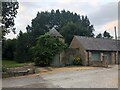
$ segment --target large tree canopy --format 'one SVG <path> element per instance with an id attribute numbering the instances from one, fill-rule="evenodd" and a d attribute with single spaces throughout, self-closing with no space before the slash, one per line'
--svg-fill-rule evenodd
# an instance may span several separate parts
<path id="1" fill-rule="evenodd" d="M 81 16 L 75 13 L 69 11 L 61 10 L 63 11 L 55 10 L 57 11 L 51 10 L 51 12 L 46 12 L 48 11 L 43 12 L 39 13 L 41 12 L 38 12 L 36 17 L 32 20 L 32 24 L 30 27 L 28 24 L 27 28 L 27 32 L 28 30 L 34 38 L 39 37 L 37 36 L 42 35 L 46 33 L 50 29 L 54 26 L 56 25 L 57 26 L 56 29 L 65 37 L 65 41 L 68 43 L 70 43 L 71 40 L 74 35 L 78 35 L 92 37 L 95 35 L 93 33 L 94 29 L 93 25 L 91 25 L 89 20 L 87 16 Z"/>
<path id="2" fill-rule="evenodd" d="M 14 21 L 14 17 L 15 19 L 17 12 L 18 7 L 19 9 L 19 3 L 18 2 L 14 0 L 15 1 L 12 0 L 7 2 L 2 2 L 2 27 L 3 31 L 2 29 L 2 35 L 5 36 L 7 32 L 8 33 L 9 33 L 11 29 L 15 34 L 15 28 L 13 28 L 15 24 Z"/>

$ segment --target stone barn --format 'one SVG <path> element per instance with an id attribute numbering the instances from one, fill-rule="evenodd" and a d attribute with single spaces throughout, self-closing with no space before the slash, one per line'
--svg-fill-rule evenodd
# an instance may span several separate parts
<path id="1" fill-rule="evenodd" d="M 88 37 L 74 36 L 74 37 L 69 47 L 69 48 L 78 50 L 78 52 L 83 61 L 83 63 L 82 61 L 83 65 L 87 65 L 98 66 L 102 65 L 103 63 L 114 64 L 118 64 L 116 63 L 120 62 L 120 48 L 118 44 L 120 44 L 120 41 L 113 40 L 109 39 L 105 39 L 95 38 Z"/>

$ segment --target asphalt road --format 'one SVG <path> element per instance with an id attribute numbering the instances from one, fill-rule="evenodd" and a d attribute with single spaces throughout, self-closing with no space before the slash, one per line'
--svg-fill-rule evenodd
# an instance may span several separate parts
<path id="1" fill-rule="evenodd" d="M 21 77 L 11 78 L 3 79 L 2 82 L 2 87 L 5 88 L 55 88 L 55 86 L 54 86 L 50 83 L 49 83 L 40 76 L 39 75 L 35 75 L 33 76 L 29 76 Z"/>
<path id="2" fill-rule="evenodd" d="M 48 74 L 37 75 L 24 77 L 13 78 L 3 79 L 2 84 L 3 87 L 8 87 L 9 89 L 9 87 L 32 88 L 118 88 L 118 66 L 116 65 L 117 66 L 112 66 L 112 68 L 98 68 L 87 70 L 83 70 L 63 72 Z"/>

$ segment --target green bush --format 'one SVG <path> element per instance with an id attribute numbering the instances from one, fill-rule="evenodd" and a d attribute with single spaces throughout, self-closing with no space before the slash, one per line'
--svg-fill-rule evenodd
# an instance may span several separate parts
<path id="1" fill-rule="evenodd" d="M 82 59 L 78 56 L 76 57 L 75 57 L 73 61 L 73 65 L 82 65 Z"/>
<path id="2" fill-rule="evenodd" d="M 49 66 L 50 65 L 50 61 L 49 60 L 43 59 L 39 57 L 35 58 L 34 57 L 34 62 L 36 66 L 42 66 L 40 67 Z"/>
<path id="3" fill-rule="evenodd" d="M 66 44 L 65 44 L 60 41 L 59 40 L 58 38 L 48 35 L 50 34 L 46 34 L 44 35 L 39 37 L 37 41 L 37 43 L 33 48 L 32 46 L 33 59 L 35 63 L 35 65 L 40 66 L 49 66 L 51 62 L 53 57 L 58 53 L 65 49 L 67 47 Z"/>

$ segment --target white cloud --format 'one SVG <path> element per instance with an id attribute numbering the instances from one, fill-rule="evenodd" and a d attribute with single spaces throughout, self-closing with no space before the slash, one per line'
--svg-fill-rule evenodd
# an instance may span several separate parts
<path id="1" fill-rule="evenodd" d="M 116 21 L 112 21 L 105 24 L 101 26 L 97 26 L 95 27 L 96 29 L 95 33 L 97 36 L 98 33 L 102 33 L 106 30 L 107 31 L 114 37 L 115 37 L 115 32 L 114 28 L 115 26 L 118 27 L 118 20 L 114 20 Z M 117 31 L 118 31 L 118 30 L 117 29 Z M 117 33 L 118 35 L 118 32 Z"/>
<path id="2" fill-rule="evenodd" d="M 96 8 L 98 9 L 94 9 L 94 11 L 89 14 L 90 17 L 94 24 L 97 25 L 105 24 L 114 20 L 117 20 L 118 14 L 118 5 L 117 7 L 118 3 L 114 3 L 116 2 L 112 3 L 108 3 L 104 5 L 101 5 L 103 6 Z"/>

